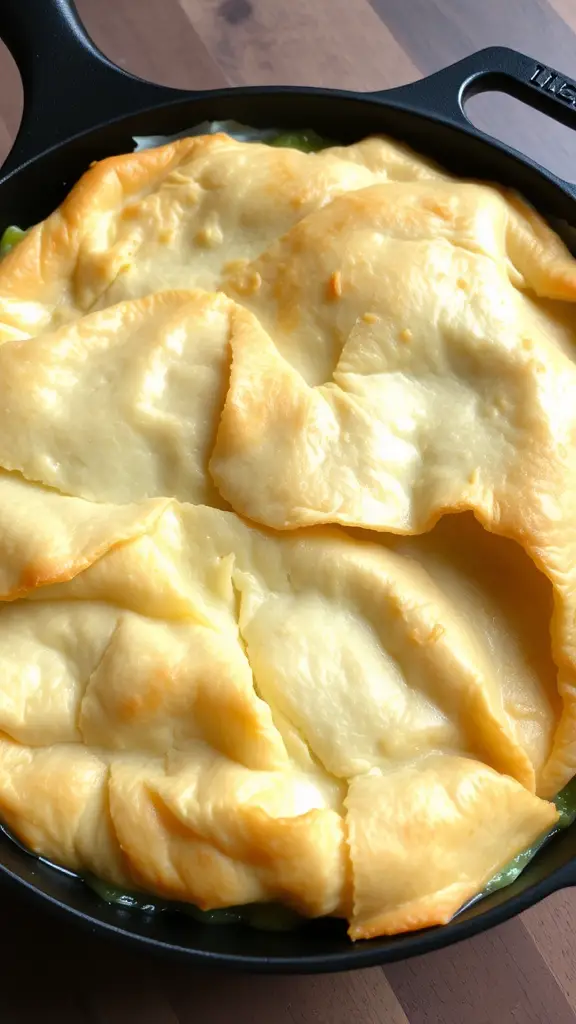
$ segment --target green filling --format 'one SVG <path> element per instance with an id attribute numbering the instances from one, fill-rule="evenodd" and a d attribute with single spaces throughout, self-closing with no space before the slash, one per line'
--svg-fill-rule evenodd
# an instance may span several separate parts
<path id="1" fill-rule="evenodd" d="M 103 899 L 108 903 L 149 913 L 176 911 L 186 914 L 199 923 L 210 925 L 247 925 L 258 930 L 275 931 L 287 931 L 301 926 L 305 921 L 299 914 L 289 908 L 273 903 L 259 903 L 204 912 L 192 904 L 166 901 L 148 897 L 144 894 L 118 889 L 94 877 L 90 876 L 85 878 L 86 883 Z M 487 884 L 481 895 L 484 896 L 513 883 L 552 833 L 548 833 L 540 838 L 533 846 L 519 854 Z M 568 827 L 576 820 L 576 776 L 557 796 L 554 801 L 560 813 L 560 819 L 553 832 Z"/>
<path id="2" fill-rule="evenodd" d="M 273 931 L 282 931 L 291 930 L 304 923 L 304 919 L 296 912 L 279 904 L 269 903 L 259 903 L 208 911 L 203 911 L 192 904 L 166 901 L 154 897 L 150 898 L 143 893 L 119 889 L 93 876 L 85 876 L 84 881 L 107 903 L 130 909 L 135 909 L 145 913 L 155 913 L 173 911 L 185 914 L 200 923 L 208 925 L 247 925 L 258 930 Z"/>
<path id="3" fill-rule="evenodd" d="M 305 152 L 316 152 L 336 144 L 332 141 L 321 136 L 312 129 L 290 132 L 283 132 L 267 142 L 267 144 L 276 147 L 293 148 Z"/>
<path id="4" fill-rule="evenodd" d="M 559 829 L 565 828 L 572 824 L 576 819 L 576 775 L 568 784 L 556 797 L 554 802 L 560 814 L 560 818 L 556 828 Z"/>
<path id="5" fill-rule="evenodd" d="M 544 834 L 533 846 L 519 854 L 507 865 L 488 882 L 482 894 L 483 896 L 505 887 L 513 883 L 542 846 L 548 834 Z"/>
<path id="6" fill-rule="evenodd" d="M 554 802 L 560 814 L 559 820 L 552 833 L 548 833 L 539 838 L 531 847 L 516 856 L 511 862 L 492 878 L 485 888 L 482 895 L 487 895 L 513 883 L 532 859 L 550 835 L 558 830 L 566 828 L 573 823 L 576 818 L 576 776 L 556 797 Z"/>
<path id="7" fill-rule="evenodd" d="M 12 250 L 17 243 L 25 236 L 26 231 L 13 224 L 5 229 L 0 239 L 0 258 Z"/>

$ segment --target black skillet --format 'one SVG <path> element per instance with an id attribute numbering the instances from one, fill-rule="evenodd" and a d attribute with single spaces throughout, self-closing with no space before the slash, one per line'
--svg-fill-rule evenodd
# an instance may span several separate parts
<path id="1" fill-rule="evenodd" d="M 27 227 L 47 215 L 61 200 L 92 160 L 133 149 L 132 135 L 171 134 L 207 120 L 232 119 L 258 127 L 311 128 L 346 143 L 380 131 L 403 140 L 460 175 L 497 181 L 516 188 L 559 227 L 570 241 L 571 227 L 576 228 L 576 188 L 472 127 L 463 110 L 463 101 L 476 92 L 502 90 L 576 129 L 576 83 L 521 54 L 504 48 L 485 49 L 422 81 L 385 92 L 361 94 L 332 90 L 274 87 L 241 88 L 202 92 L 185 92 L 147 83 L 120 70 L 96 49 L 81 26 L 71 0 L 0 0 L 0 35 L 17 61 L 24 85 L 24 115 L 16 143 L 0 173 L 0 230 L 12 223 Z M 474 904 L 448 925 L 413 934 L 351 944 L 341 922 L 319 921 L 293 932 L 269 933 L 238 926 L 205 926 L 177 914 L 148 915 L 107 905 L 79 880 L 33 859 L 0 832 L 0 877 L 40 904 L 63 912 L 93 930 L 195 963 L 257 971 L 302 973 L 343 970 L 385 963 L 438 949 L 504 921 L 557 890 L 576 883 L 576 824 L 549 842 L 514 885 Z"/>

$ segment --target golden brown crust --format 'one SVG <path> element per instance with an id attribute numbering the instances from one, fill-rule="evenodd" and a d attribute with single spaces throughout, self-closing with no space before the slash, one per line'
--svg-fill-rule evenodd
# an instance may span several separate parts
<path id="1" fill-rule="evenodd" d="M 558 815 L 555 806 L 533 796 L 517 783 L 474 761 L 446 757 L 433 757 L 393 773 L 362 776 L 353 780 L 346 800 L 349 843 L 354 882 L 354 905 L 349 932 L 352 939 L 372 938 L 446 923 L 462 906 L 484 888 L 488 881 L 520 852 L 557 823 Z"/>
<path id="2" fill-rule="evenodd" d="M 304 216 L 340 193 L 394 177 L 431 175 L 399 147 L 383 140 L 311 154 L 251 143 L 237 142 L 222 133 L 179 140 L 162 147 L 109 158 L 96 164 L 83 175 L 59 209 L 32 230 L 0 264 L 0 342 L 34 335 L 126 298 L 138 297 L 164 287 L 214 287 L 228 262 L 252 258 Z"/>
<path id="3" fill-rule="evenodd" d="M 72 840 L 66 831 L 58 852 L 58 823 L 68 815 L 57 786 L 48 799 L 40 775 L 51 752 L 61 765 L 60 745 L 69 744 L 69 770 L 81 771 L 89 752 L 112 769 L 101 784 L 109 788 L 113 835 L 132 883 L 171 898 L 189 899 L 206 908 L 263 899 L 283 899 L 305 914 L 349 914 L 351 883 L 361 893 L 363 875 L 380 871 L 351 831 L 350 857 L 344 831 L 365 828 L 356 814 L 355 795 L 364 778 L 394 779 L 414 755 L 446 751 L 440 759 L 445 787 L 459 787 L 463 768 L 484 778 L 487 772 L 480 759 L 517 778 L 512 803 L 535 809 L 532 818 L 509 818 L 504 844 L 499 832 L 494 841 L 498 856 L 534 840 L 555 811 L 529 794 L 542 759 L 539 746 L 525 748 L 513 714 L 531 716 L 530 731 L 541 730 L 543 750 L 549 744 L 545 689 L 505 691 L 496 669 L 504 657 L 520 676 L 525 667 L 508 645 L 506 628 L 488 635 L 484 648 L 460 611 L 458 586 L 444 582 L 445 595 L 416 560 L 329 528 L 282 535 L 262 531 L 221 510 L 172 504 L 147 534 L 115 548 L 69 582 L 52 586 L 0 611 L 0 652 L 5 682 L 0 727 L 8 739 L 6 794 L 16 749 L 29 768 L 10 801 L 0 786 L 0 804 L 17 835 L 28 836 L 27 817 L 39 791 L 54 827 L 35 836 L 35 848 L 67 863 Z M 435 820 L 437 842 L 451 844 L 451 832 Z M 90 860 L 76 844 L 74 865 L 92 870 Z M 434 792 L 436 775 L 423 773 L 420 792 Z M 43 758 L 33 750 L 36 744 L 50 744 Z M 464 587 L 473 577 L 470 569 L 462 570 Z M 492 785 L 504 777 L 490 770 Z M 113 865 L 104 876 L 116 878 Z"/>
<path id="4" fill-rule="evenodd" d="M 574 315 L 576 264 L 544 222 L 522 204 L 482 185 L 437 182 L 379 185 L 335 199 L 330 206 L 309 216 L 241 273 L 232 273 L 226 289 L 235 296 L 246 274 L 259 274 L 259 291 L 242 299 L 264 326 L 267 334 L 244 336 L 232 344 L 231 380 L 209 469 L 220 492 L 236 511 L 279 531 L 329 522 L 403 535 L 429 532 L 444 514 L 472 511 L 485 529 L 520 543 L 555 587 L 554 653 L 564 710 L 548 766 L 542 771 L 539 793 L 552 797 L 576 772 L 576 711 L 572 697 L 576 670 L 574 655 L 574 525 L 576 506 Z M 326 288 L 338 273 L 338 295 Z"/>
<path id="5" fill-rule="evenodd" d="M 100 218 L 120 212 L 124 204 L 143 191 L 150 192 L 176 167 L 200 146 L 218 145 L 218 137 L 183 139 L 160 148 L 112 157 L 95 164 L 82 177 L 58 209 L 44 221 L 32 228 L 18 246 L 3 259 L 0 265 L 0 318 L 9 327 L 17 327 L 27 333 L 34 334 L 47 327 L 55 310 L 61 305 L 66 306 L 75 302 L 75 283 L 72 279 L 81 260 L 83 241 L 98 232 Z M 77 298 L 80 311 L 86 311 L 98 295 L 86 295 L 80 286 Z M 113 257 L 103 286 L 120 269 Z M 19 303 L 30 303 L 32 308 L 20 310 Z"/>
<path id="6" fill-rule="evenodd" d="M 165 497 L 226 508 L 207 471 L 229 375 L 231 339 L 262 331 L 255 317 L 224 295 L 197 290 L 178 291 L 166 290 L 95 312 L 49 333 L 0 346 L 0 372 L 2 400 L 0 407 L 0 466 L 63 493 L 96 502 L 129 503 Z"/>
<path id="7" fill-rule="evenodd" d="M 167 771 L 152 765 L 119 765 L 112 768 L 111 813 L 123 852 L 138 884 L 173 899 L 187 899 L 206 909 L 271 899 L 281 899 L 308 916 L 326 915 L 345 908 L 346 851 L 341 817 L 331 809 L 313 808 L 318 796 L 313 792 L 305 796 L 306 778 L 300 782 L 299 811 L 293 807 L 299 780 L 295 775 L 267 777 L 214 757 L 213 751 L 198 751 L 198 757 Z"/>
<path id="8" fill-rule="evenodd" d="M 546 800 L 576 771 L 575 626 L 576 502 L 574 322 L 575 262 L 539 217 L 506 191 L 455 180 L 395 142 L 376 138 L 314 154 L 240 143 L 218 134 L 101 162 L 85 175 L 62 206 L 0 265 L 0 816 L 37 853 L 116 883 L 211 908 L 260 900 L 281 900 L 307 916 L 346 915 L 354 940 L 446 922 L 508 860 L 555 824 L 558 812 Z"/>
<path id="9" fill-rule="evenodd" d="M 117 545 L 146 532 L 170 502 L 166 499 L 156 499 L 139 504 L 119 505 L 94 504 L 60 494 L 47 488 L 27 482 L 19 474 L 0 471 L 0 601 L 13 601 L 38 588 L 71 579 Z"/>

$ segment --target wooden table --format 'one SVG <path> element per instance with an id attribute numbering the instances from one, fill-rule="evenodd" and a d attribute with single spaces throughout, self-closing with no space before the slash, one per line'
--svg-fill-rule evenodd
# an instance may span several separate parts
<path id="1" fill-rule="evenodd" d="M 0 1011 L 1 1024 L 234 1024 L 441 1024 L 563 1024 L 576 1021 L 576 893 L 557 894 L 503 927 L 452 948 L 408 963 L 341 976 L 289 978 L 256 978 L 203 974 L 125 952 L 23 906 L 17 898 L 3 894 Z M 485 45 L 510 44 L 576 78 L 576 0 L 165 0 L 78 0 L 79 8 L 94 39 L 118 64 L 146 77 L 175 86 L 194 88 L 275 82 L 374 89 L 408 82 Z M 539 158 L 545 152 L 550 168 L 572 180 L 576 141 L 568 131 L 503 96 L 491 95 L 472 100 L 470 111 L 477 124 Z M 5 52 L 0 53 L 0 157 L 7 151 L 21 112 L 21 89 L 14 65 Z"/>

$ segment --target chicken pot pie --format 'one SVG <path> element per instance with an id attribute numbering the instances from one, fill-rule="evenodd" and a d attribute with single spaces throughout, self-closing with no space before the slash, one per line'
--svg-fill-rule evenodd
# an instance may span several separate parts
<path id="1" fill-rule="evenodd" d="M 440 173 L 399 146 L 381 139 L 370 139 L 349 147 L 333 147 L 314 154 L 237 141 L 224 134 L 185 138 L 162 147 L 103 160 L 86 173 L 57 212 L 31 230 L 15 250 L 6 257 L 0 281 L 0 341 L 34 335 L 125 299 L 140 297 L 163 288 L 196 286 L 210 289 L 219 284 L 225 266 L 251 260 L 311 211 L 327 204 L 334 196 L 378 182 L 439 177 Z"/>
<path id="2" fill-rule="evenodd" d="M 94 165 L 55 213 L 29 233 L 0 264 L 0 819 L 30 850 L 83 875 L 206 910 L 278 901 L 305 917 L 345 917 L 353 940 L 444 923 L 560 820 L 553 798 L 576 772 L 575 656 L 576 486 L 573 335 L 576 265 L 552 231 L 517 198 L 489 186 L 457 181 L 396 143 L 379 138 L 309 154 L 215 135 L 187 138 Z"/>

